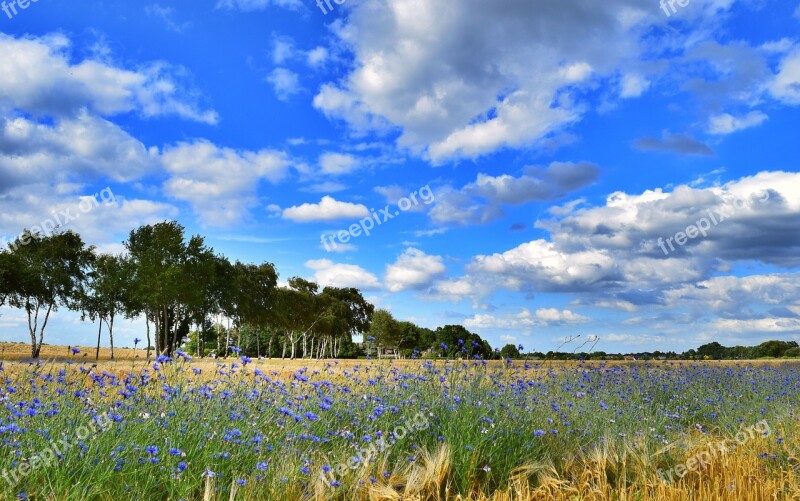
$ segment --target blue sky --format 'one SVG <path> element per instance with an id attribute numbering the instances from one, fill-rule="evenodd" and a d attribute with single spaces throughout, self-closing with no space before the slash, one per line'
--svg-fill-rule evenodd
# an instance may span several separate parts
<path id="1" fill-rule="evenodd" d="M 543 352 L 558 347 L 567 335 L 598 340 L 595 349 L 607 351 L 684 350 L 715 339 L 730 346 L 772 339 L 800 340 L 800 157 L 800 3 L 795 1 L 692 0 L 684 7 L 649 0 L 479 1 L 346 0 L 325 14 L 310 0 L 222 0 L 154 3 L 41 0 L 0 13 L 0 235 L 7 239 L 68 209 L 79 216 L 65 225 L 105 252 L 120 252 L 128 231 L 139 225 L 174 218 L 231 259 L 276 263 L 282 281 L 297 275 L 325 284 L 360 287 L 376 305 L 429 328 L 459 322 L 497 346 L 510 342 Z M 431 197 L 329 252 L 320 236 L 343 230 L 416 191 Z M 94 328 L 61 310 L 48 328 L 46 343 L 91 344 Z M 4 308 L 0 317 L 0 341 L 26 341 L 27 327 L 22 312 Z M 142 333 L 141 321 L 119 325 L 117 338 L 123 346 Z M 687 227 L 707 225 L 704 236 Z"/>

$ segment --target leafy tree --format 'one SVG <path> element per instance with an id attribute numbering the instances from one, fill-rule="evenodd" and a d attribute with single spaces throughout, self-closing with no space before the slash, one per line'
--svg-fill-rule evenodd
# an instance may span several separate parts
<path id="1" fill-rule="evenodd" d="M 87 248 L 79 235 L 71 231 L 44 236 L 25 230 L 12 247 L 10 255 L 3 258 L 6 262 L 5 266 L 13 266 L 15 280 L 4 286 L 7 290 L 9 304 L 14 307 L 24 309 L 28 318 L 28 329 L 31 341 L 31 355 L 34 359 L 39 357 L 46 327 L 51 314 L 62 306 L 75 310 L 79 310 L 87 273 L 92 257 L 92 248 Z"/>
<path id="2" fill-rule="evenodd" d="M 402 331 L 399 324 L 388 310 L 380 309 L 374 312 L 368 332 L 368 335 L 374 339 L 379 348 L 378 354 L 380 358 L 381 347 L 393 347 L 396 351 L 400 345 Z"/>
<path id="3" fill-rule="evenodd" d="M 783 356 L 789 358 L 796 358 L 800 357 L 800 347 L 792 347 L 794 348 L 790 348 L 784 352 Z"/>
<path id="4" fill-rule="evenodd" d="M 98 334 L 96 352 L 96 359 L 99 359 L 99 354 L 102 326 L 105 321 L 108 330 L 111 350 L 111 359 L 114 359 L 114 346 L 113 329 L 116 316 L 127 308 L 128 296 L 128 286 L 132 271 L 132 266 L 129 260 L 123 255 L 116 255 L 101 254 L 94 258 L 92 268 L 88 275 L 88 285 L 82 301 L 84 315 L 88 315 L 90 319 L 98 321 Z"/>
<path id="5" fill-rule="evenodd" d="M 516 345 L 510 344 L 506 344 L 500 351 L 500 356 L 505 359 L 520 359 L 520 353 Z"/>
<path id="6" fill-rule="evenodd" d="M 717 360 L 724 358 L 726 348 L 717 342 L 713 342 L 700 346 L 697 350 L 697 354 L 702 358 L 716 359 Z"/>

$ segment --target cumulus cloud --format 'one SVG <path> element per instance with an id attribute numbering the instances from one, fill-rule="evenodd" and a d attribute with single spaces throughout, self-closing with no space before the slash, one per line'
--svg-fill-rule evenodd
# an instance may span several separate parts
<path id="1" fill-rule="evenodd" d="M 432 298 L 455 301 L 468 299 L 478 304 L 497 290 L 568 293 L 579 295 L 576 303 L 631 312 L 642 306 L 665 307 L 676 304 L 679 297 L 691 297 L 692 301 L 680 303 L 687 307 L 693 302 L 701 305 L 699 297 L 730 291 L 731 298 L 740 298 L 740 303 L 732 302 L 726 311 L 732 314 L 743 311 L 748 301 L 755 301 L 759 293 L 753 281 L 745 289 L 723 284 L 712 288 L 707 281 L 716 273 L 724 273 L 735 262 L 758 262 L 787 269 L 800 265 L 800 173 L 763 172 L 721 185 L 706 187 L 677 186 L 670 193 L 658 189 L 636 194 L 617 192 L 608 196 L 605 204 L 575 209 L 553 220 L 539 220 L 535 226 L 550 233 L 550 241 L 537 239 L 503 252 L 476 256 L 467 264 L 465 276 L 436 281 L 430 288 Z M 659 243 L 712 214 L 718 219 L 705 236 L 693 239 L 665 254 Z M 794 292 L 788 294 L 778 287 L 774 295 L 795 305 Z M 721 298 L 707 301 L 713 311 L 720 310 Z"/>
<path id="2" fill-rule="evenodd" d="M 299 77 L 297 73 L 285 68 L 276 68 L 266 77 L 266 81 L 272 85 L 277 98 L 282 101 L 288 101 L 294 95 L 300 92 L 302 89 L 299 82 Z"/>
<path id="3" fill-rule="evenodd" d="M 635 98 L 640 96 L 650 87 L 651 83 L 650 81 L 640 75 L 631 73 L 623 76 L 620 85 L 620 98 Z"/>
<path id="4" fill-rule="evenodd" d="M 389 292 L 397 292 L 410 289 L 420 289 L 426 287 L 436 278 L 445 273 L 446 269 L 441 256 L 429 255 L 418 249 L 408 248 L 394 263 L 387 266 L 384 281 Z"/>
<path id="5" fill-rule="evenodd" d="M 73 116 L 85 110 L 105 116 L 134 112 L 146 117 L 173 115 L 186 119 L 211 124 L 218 123 L 217 112 L 205 109 L 188 99 L 195 93 L 180 84 L 180 70 L 161 63 L 152 63 L 133 70 L 125 69 L 99 60 L 87 59 L 73 63 L 69 39 L 61 34 L 35 38 L 17 38 L 0 33 L 0 51 L 7 56 L 0 59 L 0 107 L 23 109 L 32 114 L 58 117 Z"/>
<path id="6" fill-rule="evenodd" d="M 511 315 L 476 314 L 466 319 L 464 325 L 469 328 L 482 329 L 513 329 L 528 332 L 535 327 L 543 327 L 578 324 L 589 322 L 589 318 L 575 313 L 567 309 L 561 310 L 554 308 L 539 308 L 533 313 L 527 308 L 523 308 L 519 313 Z"/>
<path id="7" fill-rule="evenodd" d="M 203 224 L 214 226 L 225 226 L 239 221 L 249 215 L 249 210 L 258 205 L 257 188 L 262 181 L 276 183 L 284 179 L 290 165 L 289 157 L 283 152 L 273 150 L 243 151 L 220 147 L 203 139 L 189 143 L 180 143 L 164 150 L 162 162 L 171 176 L 164 184 L 165 193 L 175 199 L 188 202 Z"/>
<path id="8" fill-rule="evenodd" d="M 13 240 L 26 228 L 49 233 L 57 223 L 61 231 L 71 230 L 79 233 L 88 244 L 100 246 L 105 249 L 112 248 L 119 250 L 119 243 L 132 228 L 174 218 L 179 214 L 177 208 L 167 203 L 121 196 L 116 186 L 92 187 L 74 184 L 56 185 L 39 183 L 28 186 L 15 188 L 0 196 L 0 233 L 4 242 Z"/>
<path id="9" fill-rule="evenodd" d="M 792 105 L 796 105 L 800 104 L 800 45 L 796 45 L 792 51 L 781 61 L 778 73 L 775 75 L 774 80 L 769 83 L 769 90 L 772 96 L 782 102 Z"/>
<path id="10" fill-rule="evenodd" d="M 0 193 L 12 187 L 27 184 L 32 180 L 49 179 L 55 182 L 67 182 L 88 175 L 120 182 L 131 182 L 155 170 L 158 166 L 158 151 L 147 147 L 116 125 L 104 119 L 83 112 L 72 118 L 68 118 L 52 123 L 42 123 L 22 117 L 0 119 Z"/>
<path id="11" fill-rule="evenodd" d="M 570 94 L 598 76 L 611 75 L 618 64 L 636 56 L 639 49 L 631 40 L 639 36 L 647 18 L 655 16 L 657 7 L 626 0 L 617 0 L 610 3 L 574 2 L 547 4 L 507 0 L 500 7 L 475 0 L 455 4 L 441 0 L 409 4 L 400 0 L 383 0 L 355 4 L 337 34 L 354 51 L 355 69 L 340 82 L 323 85 L 315 99 L 315 106 L 329 116 L 345 120 L 355 129 L 375 128 L 391 123 L 403 129 L 398 143 L 423 153 L 437 163 L 451 158 L 480 156 L 502 147 L 518 147 L 536 143 L 582 116 L 582 111 Z"/>
<path id="12" fill-rule="evenodd" d="M 762 112 L 756 110 L 739 117 L 736 117 L 728 113 L 712 116 L 709 121 L 709 133 L 713 134 L 722 135 L 729 134 L 741 130 L 757 126 L 767 120 L 768 116 Z"/>
<path id="13" fill-rule="evenodd" d="M 439 224 L 455 224 L 460 225 L 485 223 L 503 216 L 502 205 L 520 205 L 528 202 L 553 200 L 564 197 L 569 193 L 593 183 L 598 177 L 600 169 L 596 165 L 586 162 L 553 162 L 546 168 L 528 167 L 522 176 L 517 177 L 507 174 L 496 176 L 479 173 L 476 180 L 458 190 L 448 187 L 437 189 L 436 203 L 430 213 L 432 220 Z"/>
<path id="14" fill-rule="evenodd" d="M 375 275 L 356 265 L 335 263 L 327 259 L 321 259 L 306 261 L 305 266 L 314 271 L 313 280 L 322 286 L 332 286 L 345 288 L 354 287 L 363 290 L 375 290 L 380 289 L 380 283 Z"/>
<path id="15" fill-rule="evenodd" d="M 339 201 L 330 196 L 324 196 L 318 204 L 310 203 L 305 203 L 299 206 L 295 206 L 288 208 L 283 211 L 283 218 L 297 222 L 308 223 L 308 222 L 329 221 L 344 219 L 355 219 L 370 216 L 369 210 L 363 205 Z"/>
<path id="16" fill-rule="evenodd" d="M 348 174 L 360 168 L 361 164 L 358 158 L 352 155 L 348 154 L 333 152 L 325 152 L 319 156 L 319 160 L 320 169 L 324 174 L 337 175 Z"/>

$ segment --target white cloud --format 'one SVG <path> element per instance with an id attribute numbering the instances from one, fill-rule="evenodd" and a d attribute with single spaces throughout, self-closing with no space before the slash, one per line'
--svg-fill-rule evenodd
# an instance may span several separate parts
<path id="1" fill-rule="evenodd" d="M 384 281 L 389 292 L 397 292 L 410 289 L 418 289 L 426 287 L 437 277 L 445 273 L 446 269 L 441 256 L 429 255 L 420 250 L 413 248 L 408 248 L 393 264 L 387 265 Z"/>
<path id="2" fill-rule="evenodd" d="M 354 219 L 371 216 L 368 209 L 364 205 L 338 201 L 330 196 L 324 196 L 318 204 L 306 203 L 288 208 L 283 211 L 283 218 L 297 222 L 304 222 L 331 221 L 341 219 Z"/>
<path id="3" fill-rule="evenodd" d="M 556 325 L 584 323 L 589 321 L 589 318 L 575 313 L 567 309 L 563 310 L 559 310 L 555 308 L 541 308 L 536 310 L 535 318 L 545 324 L 552 325 Z"/>
<path id="4" fill-rule="evenodd" d="M 736 117 L 728 113 L 712 116 L 709 121 L 708 131 L 712 134 L 722 135 L 757 126 L 767 120 L 769 116 L 758 110 L 752 111 L 741 117 Z"/>
<path id="5" fill-rule="evenodd" d="M 119 243 L 131 229 L 144 224 L 150 224 L 177 217 L 178 209 L 162 202 L 124 197 L 114 192 L 115 188 L 109 187 L 91 189 L 80 185 L 60 185 L 35 184 L 8 190 L 0 200 L 0 235 L 10 240 L 18 236 L 24 228 L 32 229 L 35 225 L 48 234 L 54 224 L 61 224 L 60 229 L 77 231 L 87 243 L 107 248 L 119 249 Z M 89 203 L 93 198 L 96 202 Z"/>
<path id="6" fill-rule="evenodd" d="M 176 22 L 173 18 L 175 12 L 173 8 L 169 7 L 165 7 L 159 4 L 156 3 L 145 6 L 145 13 L 149 16 L 155 17 L 161 19 L 164 23 L 168 30 L 177 33 L 181 33 L 191 26 L 191 23 L 187 22 L 181 23 Z"/>
<path id="7" fill-rule="evenodd" d="M 800 104 L 800 45 L 798 45 L 781 61 L 779 71 L 775 76 L 773 81 L 769 83 L 769 90 L 773 97 L 787 104 L 794 105 Z"/>
<path id="8" fill-rule="evenodd" d="M 353 71 L 339 82 L 323 84 L 313 103 L 329 117 L 344 119 L 356 132 L 393 125 L 403 131 L 398 143 L 439 162 L 454 158 L 480 156 L 504 147 L 522 147 L 538 143 L 582 116 L 586 108 L 577 89 L 591 85 L 597 80 L 617 74 L 621 67 L 637 57 L 642 49 L 637 42 L 649 24 L 663 22 L 663 13 L 658 16 L 658 6 L 627 0 L 604 2 L 558 2 L 545 5 L 523 1 L 506 2 L 502 8 L 476 0 L 455 3 L 443 0 L 417 1 L 379 0 L 354 4 L 335 32 L 354 53 Z M 642 93 L 647 87 L 645 76 L 627 76 L 624 93 L 629 96 Z"/>
<path id="9" fill-rule="evenodd" d="M 529 334 L 533 327 L 545 327 L 561 325 L 571 325 L 589 322 L 590 319 L 569 310 L 560 310 L 556 308 L 539 308 L 534 314 L 527 308 L 523 308 L 518 314 L 510 315 L 476 314 L 465 320 L 464 325 L 469 328 L 480 329 L 507 329 L 520 330 Z"/>
<path id="10" fill-rule="evenodd" d="M 249 210 L 258 205 L 257 194 L 258 185 L 263 180 L 276 183 L 282 180 L 288 172 L 290 161 L 285 153 L 273 150 L 243 151 L 220 147 L 204 140 L 181 144 L 166 149 L 163 154 L 163 162 L 171 177 L 164 183 L 164 191 L 169 196 L 189 203 L 203 224 L 214 226 L 224 226 L 239 222 L 249 214 Z"/>
<path id="11" fill-rule="evenodd" d="M 429 215 L 435 223 L 461 225 L 485 223 L 503 217 L 502 205 L 518 205 L 534 201 L 551 200 L 564 197 L 568 193 L 586 186 L 595 181 L 599 174 L 599 169 L 596 165 L 586 162 L 553 162 L 547 168 L 531 167 L 526 168 L 524 174 L 518 177 L 507 174 L 495 176 L 479 173 L 475 181 L 466 185 L 459 190 L 448 187 L 437 188 L 436 202 Z"/>
<path id="12" fill-rule="evenodd" d="M 70 40 L 61 34 L 35 38 L 16 38 L 0 33 L 0 53 L 5 54 L 0 60 L 0 106 L 23 109 L 35 115 L 64 116 L 76 115 L 84 110 L 106 116 L 135 111 L 145 117 L 172 115 L 213 125 L 219 120 L 216 112 L 203 109 L 186 98 L 193 93 L 180 85 L 177 70 L 163 63 L 154 63 L 141 67 L 134 71 L 120 68 L 99 60 L 86 59 L 74 63 L 70 50 Z"/>
<path id="13" fill-rule="evenodd" d="M 302 88 L 299 83 L 299 78 L 298 74 L 285 68 L 276 68 L 266 77 L 266 81 L 272 85 L 277 98 L 282 101 L 288 101 L 294 95 L 300 92 Z"/>
<path id="14" fill-rule="evenodd" d="M 321 171 L 326 174 L 335 175 L 348 174 L 358 169 L 361 165 L 359 159 L 353 155 L 333 152 L 325 152 L 319 156 L 319 163 Z"/>
<path id="15" fill-rule="evenodd" d="M 621 81 L 620 98 L 635 98 L 640 96 L 649 89 L 651 82 L 642 76 L 637 74 L 630 73 L 624 75 Z"/>
<path id="16" fill-rule="evenodd" d="M 618 267 L 609 251 L 599 249 L 573 252 L 562 250 L 555 244 L 540 239 L 526 243 L 503 253 L 476 256 L 468 266 L 470 273 L 485 276 L 507 290 L 569 291 L 602 286 L 604 282 L 612 281 L 618 275 Z"/>
<path id="17" fill-rule="evenodd" d="M 329 59 L 330 55 L 328 50 L 325 47 L 319 46 L 311 50 L 306 53 L 306 58 L 307 64 L 313 68 L 317 68 L 323 66 Z"/>
<path id="18" fill-rule="evenodd" d="M 749 319 L 723 319 L 717 319 L 712 323 L 716 329 L 722 332 L 743 333 L 741 332 L 754 333 L 800 333 L 800 318 L 771 318 Z"/>
<path id="19" fill-rule="evenodd" d="M 353 287 L 363 290 L 375 290 L 380 288 L 380 283 L 375 275 L 356 265 L 342 264 L 335 263 L 327 259 L 321 259 L 306 261 L 305 266 L 310 269 L 314 270 L 313 279 L 322 286 L 330 286 L 346 288 Z"/>
<path id="20" fill-rule="evenodd" d="M 111 122 L 82 112 L 73 118 L 66 118 L 51 124 L 41 123 L 25 118 L 0 118 L 0 186 L 0 193 L 12 186 L 27 184 L 34 180 L 48 179 L 55 182 L 64 182 L 77 179 L 87 174 L 120 182 L 130 182 L 156 170 L 158 166 L 158 153 L 156 149 L 150 149 Z"/>
<path id="21" fill-rule="evenodd" d="M 559 219 L 538 221 L 535 226 L 549 232 L 551 241 L 540 239 L 525 243 L 504 252 L 476 256 L 467 264 L 465 276 L 440 281 L 432 286 L 429 293 L 432 298 L 453 301 L 470 299 L 478 305 L 495 291 L 554 292 L 581 294 L 576 304 L 630 311 L 674 303 L 676 294 L 701 293 L 709 287 L 703 282 L 715 273 L 725 272 L 734 262 L 758 262 L 785 268 L 800 266 L 800 173 L 763 172 L 721 185 L 699 188 L 681 185 L 668 192 L 658 189 L 636 194 L 617 192 L 608 196 L 604 205 L 575 209 Z M 712 213 L 719 224 L 711 224 L 705 237 L 693 239 L 666 255 L 658 244 L 704 219 L 710 220 Z M 754 290 L 745 290 L 735 297 L 743 298 L 732 311 L 743 311 L 748 301 L 755 301 Z"/>

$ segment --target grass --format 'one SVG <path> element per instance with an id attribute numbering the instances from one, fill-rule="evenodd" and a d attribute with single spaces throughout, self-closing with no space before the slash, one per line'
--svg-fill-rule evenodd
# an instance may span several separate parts
<path id="1" fill-rule="evenodd" d="M 9 499 L 21 494 L 34 499 L 421 499 L 782 499 L 800 495 L 797 478 L 798 420 L 795 413 L 800 389 L 798 366 L 791 363 L 565 363 L 559 364 L 403 361 L 256 361 L 252 363 L 178 360 L 154 365 L 135 359 L 102 362 L 96 367 L 78 357 L 70 359 L 38 363 L 3 362 L 0 389 L 0 469 L 9 473 L 0 482 L 0 496 Z M 686 476 L 665 483 L 658 476 L 702 452 L 709 442 L 730 438 L 759 422 L 769 425 L 769 434 L 754 433 Z M 49 465 L 43 460 L 58 443 L 69 443 Z"/>

